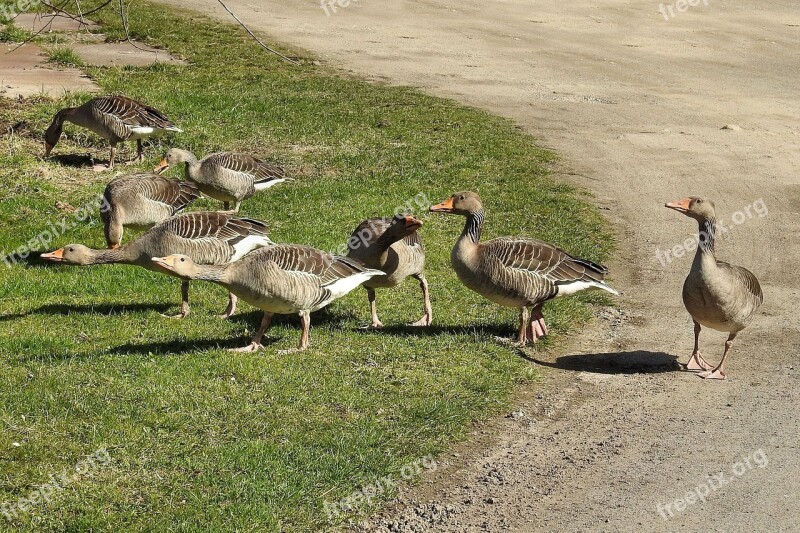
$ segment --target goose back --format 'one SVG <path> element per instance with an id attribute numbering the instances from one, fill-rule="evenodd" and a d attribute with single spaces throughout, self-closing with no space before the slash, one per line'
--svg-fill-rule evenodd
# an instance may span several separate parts
<path id="1" fill-rule="evenodd" d="M 183 210 L 202 194 L 193 183 L 164 177 L 151 173 L 137 173 L 119 176 L 109 183 L 104 192 L 104 197 L 107 208 L 103 212 L 107 218 L 125 226 L 144 228 L 160 223 Z"/>
<path id="2" fill-rule="evenodd" d="M 69 118 L 71 122 L 89 129 L 114 144 L 127 140 L 145 138 L 157 133 L 168 131 L 180 132 L 181 130 L 161 112 L 154 108 L 120 95 L 108 95 L 93 99 L 76 108 Z"/>
<path id="3" fill-rule="evenodd" d="M 281 167 L 265 162 L 248 154 L 229 152 L 220 152 L 207 156 L 195 164 L 187 164 L 187 178 L 196 182 L 203 193 L 213 198 L 227 202 L 241 201 L 250 197 L 256 192 L 287 180 L 287 175 Z"/>

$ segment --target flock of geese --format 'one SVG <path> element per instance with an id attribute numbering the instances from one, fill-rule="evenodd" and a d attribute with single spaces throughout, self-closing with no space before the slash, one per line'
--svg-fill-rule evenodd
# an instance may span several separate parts
<path id="1" fill-rule="evenodd" d="M 361 285 L 367 290 L 372 328 L 382 328 L 377 312 L 375 289 L 396 286 L 410 276 L 419 282 L 423 298 L 424 315 L 412 326 L 429 326 L 433 319 L 428 283 L 424 274 L 425 254 L 419 230 L 423 222 L 411 215 L 366 219 L 353 230 L 346 256 L 334 255 L 309 246 L 271 242 L 264 222 L 237 215 L 242 202 L 259 192 L 291 179 L 282 168 L 247 154 L 229 152 L 215 153 L 200 159 L 186 150 L 171 148 L 153 173 L 126 174 L 113 179 L 105 189 L 105 210 L 101 211 L 108 249 L 98 250 L 74 243 L 41 256 L 45 260 L 73 265 L 118 263 L 136 265 L 182 279 L 180 319 L 189 315 L 189 281 L 201 280 L 219 284 L 230 292 L 223 318 L 234 314 L 238 297 L 265 312 L 260 327 L 249 345 L 235 351 L 262 350 L 261 340 L 274 314 L 299 314 L 303 328 L 297 348 L 286 352 L 305 350 L 309 345 L 310 315 Z M 605 282 L 607 267 L 579 258 L 549 243 L 526 237 L 503 237 L 480 242 L 486 213 L 479 195 L 464 190 L 431 207 L 430 212 L 465 216 L 465 225 L 451 252 L 452 266 L 461 283 L 496 304 L 520 309 L 517 342 L 521 347 L 548 334 L 542 308 L 551 299 L 591 288 L 619 294 Z M 683 289 L 683 300 L 695 324 L 695 347 L 684 368 L 708 379 L 725 379 L 724 365 L 736 334 L 744 328 L 764 299 L 758 281 L 750 271 L 716 260 L 714 244 L 715 204 L 698 196 L 665 205 L 697 221 L 700 233 L 698 250 Z M 59 110 L 45 134 L 45 153 L 48 157 L 61 136 L 64 121 L 87 128 L 110 142 L 111 155 L 108 167 L 113 169 L 117 143 L 137 139 L 137 161 L 142 161 L 142 139 L 162 132 L 181 132 L 162 112 L 123 96 L 111 95 L 92 99 L 80 106 Z M 702 326 L 729 333 L 721 363 L 712 367 L 699 352 L 699 336 Z M 223 210 L 212 212 L 181 212 L 202 195 L 221 201 Z M 163 170 L 184 163 L 185 180 L 164 178 Z M 136 239 L 122 245 L 124 228 L 149 229 Z"/>

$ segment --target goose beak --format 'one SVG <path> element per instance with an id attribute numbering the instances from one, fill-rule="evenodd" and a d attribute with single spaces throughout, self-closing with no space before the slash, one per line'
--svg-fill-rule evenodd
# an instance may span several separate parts
<path id="1" fill-rule="evenodd" d="M 429 210 L 430 212 L 451 213 L 453 212 L 453 198 L 451 197 L 444 201 L 431 207 Z"/>
<path id="2" fill-rule="evenodd" d="M 169 168 L 169 164 L 167 163 L 166 159 L 162 159 L 160 163 L 154 168 L 154 172 L 157 174 L 161 174 L 162 173 Z"/>
<path id="3" fill-rule="evenodd" d="M 681 200 L 676 202 L 665 203 L 665 207 L 672 209 L 684 214 L 688 212 L 691 201 L 691 198 L 685 198 Z"/>
<path id="4" fill-rule="evenodd" d="M 49 253 L 41 254 L 40 258 L 46 260 L 54 262 L 62 262 L 63 258 L 64 248 L 62 248 Z"/>
<path id="5" fill-rule="evenodd" d="M 51 151 L 54 146 L 46 142 L 44 144 L 45 151 L 44 153 L 44 157 L 49 157 Z"/>
<path id="6" fill-rule="evenodd" d="M 405 228 L 412 231 L 419 228 L 424 224 L 419 220 L 412 216 L 405 216 Z"/>
<path id="7" fill-rule="evenodd" d="M 151 260 L 156 264 L 160 266 L 169 270 L 172 270 L 174 265 L 174 256 L 168 256 L 166 257 L 152 257 Z"/>

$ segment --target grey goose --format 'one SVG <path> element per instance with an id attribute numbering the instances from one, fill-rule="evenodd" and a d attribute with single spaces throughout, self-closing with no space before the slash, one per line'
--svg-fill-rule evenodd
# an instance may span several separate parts
<path id="1" fill-rule="evenodd" d="M 183 253 L 201 264 L 224 264 L 239 260 L 253 250 L 274 244 L 268 237 L 266 223 L 256 220 L 236 217 L 229 214 L 216 212 L 193 212 L 175 216 L 154 227 L 136 239 L 115 249 L 97 250 L 78 244 L 71 244 L 50 253 L 43 254 L 41 258 L 49 261 L 81 266 L 100 264 L 131 264 L 174 276 L 172 272 L 153 263 L 150 258 L 175 253 Z M 190 310 L 188 301 L 189 281 L 183 279 L 181 287 L 182 297 L 181 312 L 173 318 L 185 318 Z M 222 316 L 227 317 L 235 313 L 236 297 L 230 293 L 228 306 Z"/>
<path id="2" fill-rule="evenodd" d="M 195 183 L 203 194 L 223 202 L 225 211 L 231 208 L 229 204 L 233 204 L 233 212 L 238 212 L 242 201 L 277 184 L 291 180 L 281 167 L 261 160 L 249 154 L 233 152 L 221 152 L 212 154 L 200 159 L 188 151 L 172 147 L 166 154 L 154 171 L 160 174 L 170 167 L 181 163 L 185 164 L 185 178 Z"/>
<path id="3" fill-rule="evenodd" d="M 370 327 L 376 329 L 383 327 L 377 313 L 375 288 L 380 288 L 397 286 L 410 276 L 417 280 L 422 291 L 424 315 L 411 326 L 429 326 L 432 321 L 432 312 L 428 284 L 424 274 L 425 254 L 421 238 L 417 230 L 422 226 L 422 222 L 413 216 L 398 215 L 393 218 L 371 218 L 364 221 L 354 230 L 347 243 L 348 249 L 347 256 L 360 261 L 368 267 L 383 271 L 385 275 L 373 277 L 363 283 L 367 293 L 370 306 L 371 323 Z"/>
<path id="4" fill-rule="evenodd" d="M 714 203 L 704 198 L 694 196 L 664 205 L 697 221 L 699 234 L 697 250 L 682 290 L 682 300 L 694 323 L 694 350 L 684 368 L 691 371 L 699 371 L 699 376 L 705 379 L 726 379 L 724 366 L 737 334 L 746 327 L 763 301 L 763 294 L 758 281 L 754 274 L 748 270 L 716 259 L 715 246 L 716 215 Z M 703 358 L 699 349 L 699 337 L 702 327 L 729 333 L 720 363 L 715 368 Z"/>
<path id="5" fill-rule="evenodd" d="M 57 112 L 45 133 L 45 157 L 49 156 L 53 147 L 57 144 L 62 133 L 64 123 L 69 122 L 92 131 L 109 142 L 111 152 L 108 168 L 114 168 L 116 145 L 124 141 L 137 140 L 137 160 L 141 162 L 143 158 L 142 139 L 167 132 L 182 132 L 163 113 L 154 108 L 120 95 L 108 95 L 92 99 L 77 107 L 65 108 Z"/>
<path id="6" fill-rule="evenodd" d="M 125 226 L 137 229 L 147 229 L 166 220 L 182 211 L 202 194 L 192 182 L 170 179 L 151 173 L 124 174 L 110 181 L 104 192 L 104 205 L 101 211 L 108 248 L 115 248 L 120 245 Z"/>
<path id="7" fill-rule="evenodd" d="M 385 274 L 380 271 L 367 268 L 353 259 L 334 255 L 305 245 L 280 244 L 258 250 L 235 262 L 225 265 L 198 265 L 189 257 L 179 254 L 152 258 L 153 263 L 186 279 L 208 281 L 221 285 L 250 304 L 264 311 L 262 322 L 250 344 L 232 351 L 251 352 L 264 348 L 260 341 L 270 324 L 273 314 L 298 314 L 301 320 L 302 330 L 298 347 L 280 353 L 289 353 L 305 350 L 309 345 L 310 313 L 320 309 L 348 293 L 372 277 Z"/>
<path id="8" fill-rule="evenodd" d="M 465 191 L 456 193 L 442 202 L 430 208 L 430 212 L 449 213 L 466 217 L 466 224 L 451 253 L 451 263 L 458 277 L 465 286 L 497 304 L 520 309 L 520 320 L 517 342 L 523 346 L 528 342 L 535 342 L 548 332 L 542 312 L 542 306 L 548 300 L 587 289 L 599 289 L 615 294 L 619 294 L 603 281 L 608 268 L 591 261 L 575 257 L 557 247 L 542 241 L 526 237 L 501 237 L 484 242 L 480 241 L 485 215 L 480 197 L 474 192 Z"/>

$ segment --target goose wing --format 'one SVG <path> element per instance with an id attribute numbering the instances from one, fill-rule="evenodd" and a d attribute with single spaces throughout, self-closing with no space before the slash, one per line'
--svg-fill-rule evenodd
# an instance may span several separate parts
<path id="1" fill-rule="evenodd" d="M 753 273 L 743 267 L 732 265 L 726 262 L 721 261 L 717 261 L 718 266 L 733 282 L 741 291 L 750 303 L 753 311 L 763 303 L 763 293 L 758 280 Z"/>
<path id="2" fill-rule="evenodd" d="M 160 203 L 165 205 L 172 209 L 173 214 L 177 213 L 184 209 L 192 202 L 202 195 L 196 186 L 192 182 L 175 179 L 171 179 L 156 175 L 146 175 L 146 179 L 141 179 L 139 187 L 142 195 L 152 201 Z"/>
<path id="3" fill-rule="evenodd" d="M 357 261 L 346 257 L 332 255 L 312 247 L 300 245 L 278 245 L 259 251 L 259 259 L 270 261 L 286 273 L 314 277 L 321 287 L 354 275 L 370 271 Z"/>
<path id="4" fill-rule="evenodd" d="M 220 167 L 230 172 L 247 176 L 256 183 L 266 182 L 276 180 L 285 180 L 287 177 L 286 172 L 281 167 L 263 161 L 248 154 L 229 152 L 222 152 L 209 155 L 203 160 L 203 164 L 211 165 Z"/>
<path id="5" fill-rule="evenodd" d="M 163 113 L 156 109 L 126 97 L 118 95 L 109 95 L 92 100 L 92 106 L 97 113 L 116 119 L 129 128 L 141 128 L 141 127 L 175 131 L 180 132 L 173 122 L 168 119 Z"/>
<path id="6" fill-rule="evenodd" d="M 499 262 L 503 268 L 543 278 L 557 285 L 579 281 L 588 282 L 602 282 L 608 270 L 605 266 L 587 260 L 574 257 L 564 250 L 540 240 L 518 237 L 502 237 L 487 242 L 482 245 L 484 252 Z"/>

